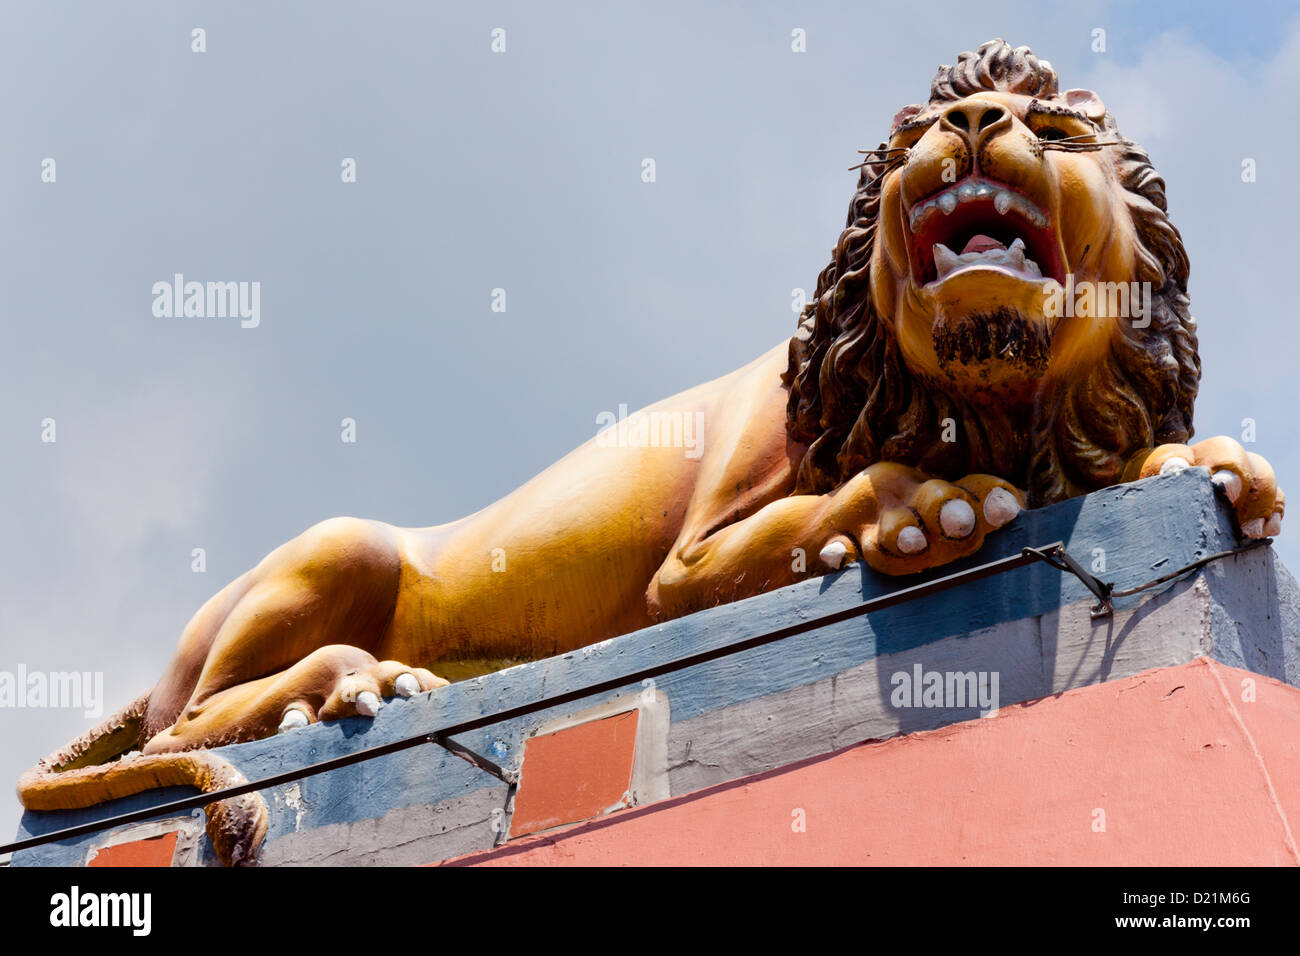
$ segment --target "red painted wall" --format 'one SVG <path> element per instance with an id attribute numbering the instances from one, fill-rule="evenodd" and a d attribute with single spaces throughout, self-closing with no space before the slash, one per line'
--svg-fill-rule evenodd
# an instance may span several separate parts
<path id="1" fill-rule="evenodd" d="M 1300 689 L 1203 659 L 1179 667 L 1157 670 L 1004 709 L 995 717 L 852 748 L 754 777 L 726 784 L 451 861 L 452 865 L 591 865 L 1078 864 L 1149 865 L 1300 864 L 1293 826 L 1300 821 Z"/>

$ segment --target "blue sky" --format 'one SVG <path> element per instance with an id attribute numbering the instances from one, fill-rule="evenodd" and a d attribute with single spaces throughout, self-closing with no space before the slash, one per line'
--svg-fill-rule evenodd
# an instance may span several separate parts
<path id="1" fill-rule="evenodd" d="M 997 35 L 1053 61 L 1065 87 L 1093 87 L 1167 178 L 1171 215 L 1188 243 L 1204 370 L 1196 433 L 1239 435 L 1246 417 L 1286 486 L 1300 471 L 1291 292 L 1297 202 L 1293 90 L 1300 88 L 1300 32 L 1294 4 L 1075 3 L 1049 12 L 1036 3 L 598 5 L 591 4 L 9 3 L 0 12 L 0 179 L 4 216 L 0 247 L 5 346 L 0 352 L 0 436 L 6 449 L 0 518 L 0 669 L 103 671 L 107 709 L 123 704 L 155 682 L 186 620 L 205 598 L 281 542 L 329 515 L 354 514 L 418 526 L 453 519 L 490 503 L 592 435 L 599 412 L 642 405 L 740 366 L 792 333 L 791 289 L 812 287 L 844 220 L 857 148 L 880 142 L 897 107 L 924 99 L 935 67 Z M 231 320 L 165 320 L 152 315 L 150 286 L 179 272 L 200 280 L 260 280 L 263 318 L 255 330 Z M 0 777 L 7 780 L 92 723 L 75 710 L 0 710 Z M 0 802 L 0 834 L 14 832 L 17 803 Z M 1300 545 L 1285 532 L 1276 547 L 1295 568 Z M 491 28 L 507 29 L 507 53 L 489 53 Z M 358 182 L 340 183 L 342 158 L 357 159 Z M 792 28 L 807 30 L 807 54 L 790 53 Z M 357 420 L 358 442 L 339 442 L 342 418 Z M 207 30 L 207 53 L 190 52 L 191 28 Z M 1258 182 L 1240 182 L 1242 158 L 1257 159 Z M 58 443 L 40 442 L 40 421 L 57 420 Z M 640 182 L 642 158 L 656 158 L 657 182 Z M 507 289 L 507 312 L 491 312 L 491 289 Z M 40 182 L 43 158 L 57 160 L 57 183 Z M 193 548 L 206 549 L 207 573 L 191 572 Z M 1091 51 L 1094 28 L 1107 30 L 1107 52 Z"/>

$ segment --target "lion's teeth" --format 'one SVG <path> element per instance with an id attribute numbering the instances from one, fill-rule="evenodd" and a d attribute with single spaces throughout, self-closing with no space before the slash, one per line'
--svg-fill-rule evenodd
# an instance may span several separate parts
<path id="1" fill-rule="evenodd" d="M 910 222 L 911 228 L 915 231 L 921 223 L 933 213 L 936 207 L 935 203 L 931 201 L 918 206 L 911 211 Z"/>
<path id="2" fill-rule="evenodd" d="M 1013 211 L 1038 228 L 1046 228 L 1049 220 L 1047 214 L 1028 198 L 990 183 L 976 180 L 964 182 L 914 207 L 910 213 L 910 224 L 914 235 L 925 222 L 940 211 L 947 217 L 955 212 L 958 206 L 967 202 L 992 200 L 996 213 L 1004 216 Z M 968 266 L 996 266 L 1032 279 L 1042 279 L 1042 271 L 1038 264 L 1027 257 L 1024 239 L 1015 239 L 1009 247 L 959 254 L 943 244 L 933 245 L 936 272 L 939 279 Z"/>
<path id="3" fill-rule="evenodd" d="M 1046 227 L 1048 220 L 1046 214 L 1027 198 L 1004 189 L 999 189 L 986 182 L 965 182 L 958 186 L 950 188 L 945 192 L 913 208 L 910 214 L 910 224 L 914 230 L 937 209 L 949 216 L 959 204 L 992 198 L 996 211 L 1003 216 L 1013 209 L 1040 228 Z"/>
<path id="4" fill-rule="evenodd" d="M 937 278 L 943 278 L 957 268 L 959 264 L 959 257 L 945 245 L 940 243 L 933 246 L 933 252 Z"/>
<path id="5" fill-rule="evenodd" d="M 937 243 L 932 246 L 937 281 L 965 267 L 977 265 L 998 266 L 1034 279 L 1043 278 L 1038 264 L 1025 255 L 1025 245 L 1022 239 L 1017 238 L 1008 249 L 993 248 L 982 251 L 957 254 L 944 244 Z"/>

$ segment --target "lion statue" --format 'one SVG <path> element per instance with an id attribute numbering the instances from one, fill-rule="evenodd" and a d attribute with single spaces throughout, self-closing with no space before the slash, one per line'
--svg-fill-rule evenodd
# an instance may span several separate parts
<path id="1" fill-rule="evenodd" d="M 500 501 L 452 524 L 413 530 L 355 518 L 329 519 L 280 547 L 208 600 L 185 627 L 171 661 L 154 689 L 23 775 L 18 792 L 28 809 L 49 810 L 85 806 L 163 785 L 187 784 L 211 792 L 243 781 L 236 769 L 205 749 L 348 716 L 373 716 L 385 698 L 412 695 L 519 660 L 541 658 L 862 561 L 885 575 L 911 574 L 968 556 L 1021 510 L 1174 469 L 1205 466 L 1234 509 L 1242 535 L 1257 538 L 1279 532 L 1284 503 L 1268 462 L 1223 436 L 1188 446 L 1201 366 L 1187 292 L 1188 260 L 1179 234 L 1166 215 L 1165 185 L 1140 146 L 1124 138 L 1096 93 L 1059 89 L 1055 69 L 1028 50 L 994 40 L 938 69 L 927 102 L 898 112 L 886 143 L 866 153 L 843 230 L 792 339 L 731 374 L 662 401 L 639 415 L 705 424 L 702 447 L 689 454 L 672 442 L 614 441 L 604 431 Z M 254 793 L 209 806 L 209 834 L 226 862 L 251 863 L 266 829 L 265 804 Z"/>

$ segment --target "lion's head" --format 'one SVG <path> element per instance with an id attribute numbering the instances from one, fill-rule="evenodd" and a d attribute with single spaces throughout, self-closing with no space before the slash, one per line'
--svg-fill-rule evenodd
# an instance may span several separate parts
<path id="1" fill-rule="evenodd" d="M 1038 505 L 1117 483 L 1126 460 L 1144 447 L 1189 439 L 1201 365 L 1186 291 L 1188 263 L 1180 235 L 1167 218 L 1164 184 L 1140 146 L 1122 137 L 1098 96 L 1086 90 L 1061 91 L 1050 63 L 996 39 L 938 69 L 928 103 L 899 111 L 889 141 L 867 156 L 842 234 L 790 345 L 788 426 L 793 438 L 810 446 L 799 469 L 799 491 L 825 492 L 876 460 L 901 461 L 950 480 L 972 472 L 990 472 L 1027 489 Z M 1136 292 L 1127 306 L 1116 295 Z"/>

